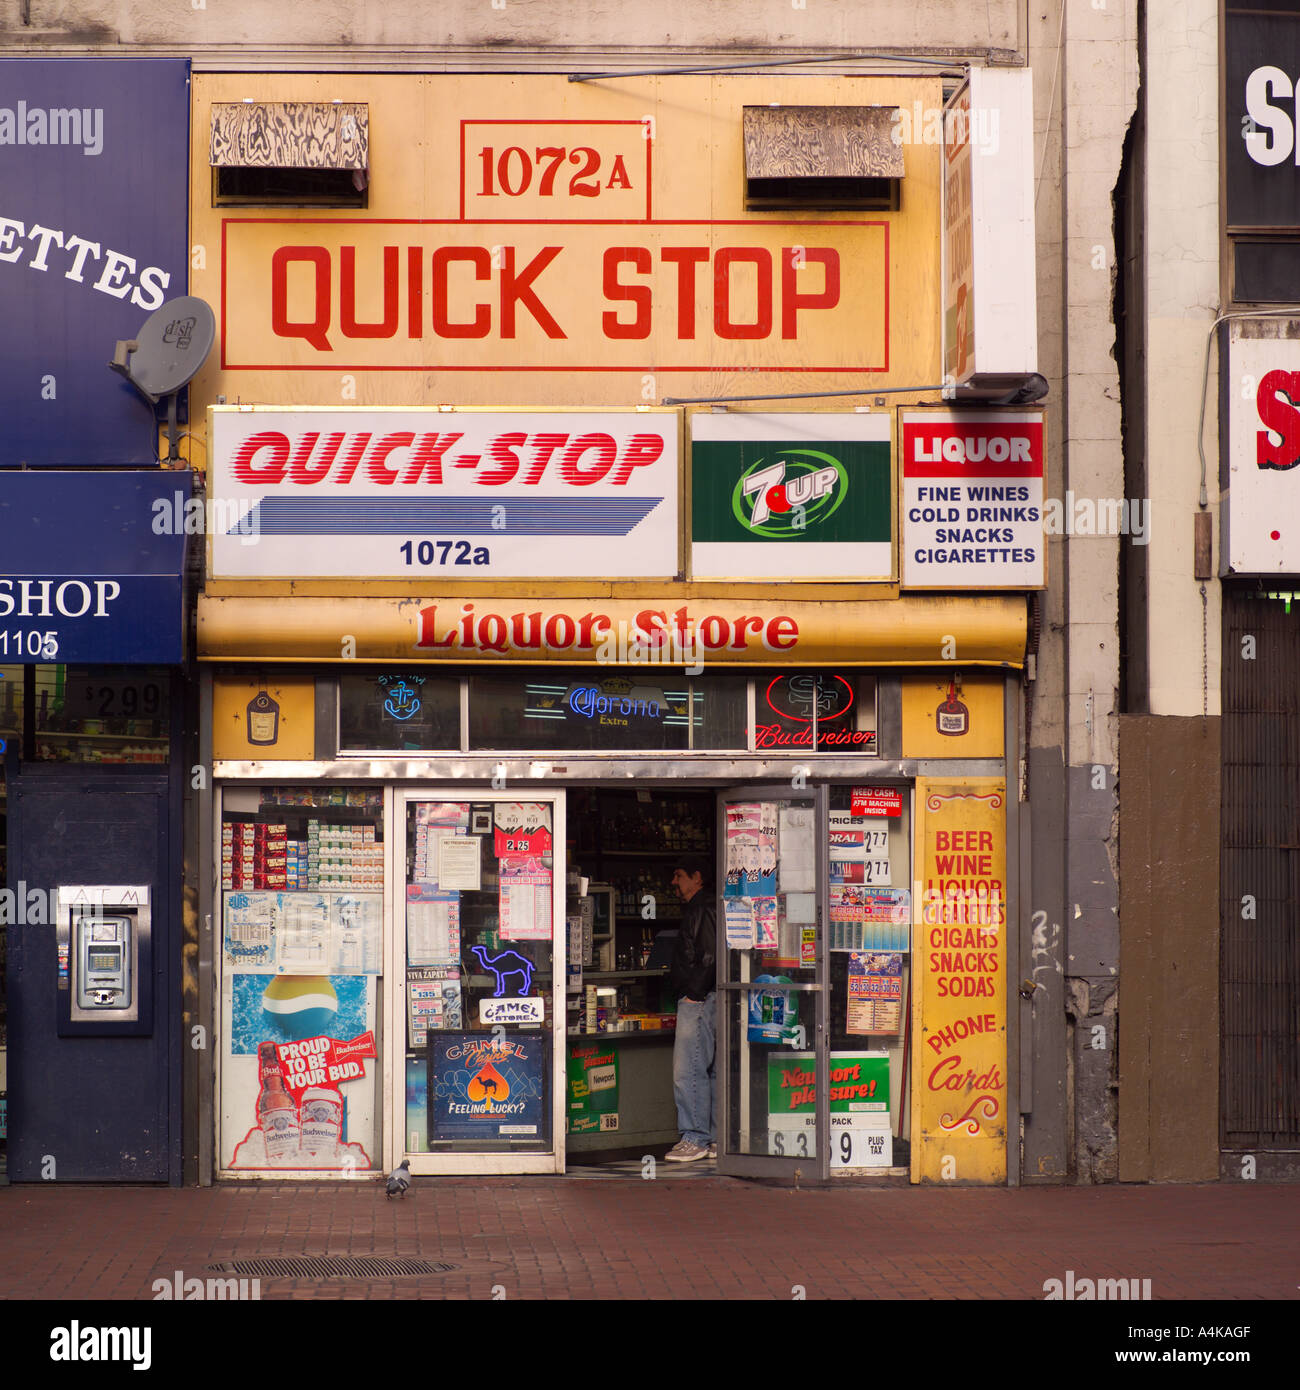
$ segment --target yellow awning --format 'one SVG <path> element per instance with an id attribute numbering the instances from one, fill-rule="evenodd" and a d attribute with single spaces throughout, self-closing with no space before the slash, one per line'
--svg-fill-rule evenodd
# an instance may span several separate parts
<path id="1" fill-rule="evenodd" d="M 782 599 L 777 594 L 750 599 L 676 594 L 632 598 L 590 597 L 539 598 L 505 593 L 470 598 L 270 595 L 202 596 L 198 605 L 198 651 L 201 661 L 324 662 L 638 664 L 645 662 L 751 666 L 831 663 L 854 666 L 1023 666 L 1027 632 L 1027 604 L 1023 595 L 961 596 L 908 595 L 885 601 Z"/>

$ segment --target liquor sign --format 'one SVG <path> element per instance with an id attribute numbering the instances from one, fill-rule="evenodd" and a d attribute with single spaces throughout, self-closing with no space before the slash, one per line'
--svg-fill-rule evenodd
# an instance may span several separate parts
<path id="1" fill-rule="evenodd" d="M 976 67 L 944 106 L 942 283 L 944 380 L 951 384 L 963 384 L 977 373 L 1030 373 L 1037 369 L 1037 345 L 1033 181 L 1033 134 L 1032 73 Z"/>
<path id="2" fill-rule="evenodd" d="M 0 659 L 22 662 L 176 664 L 184 658 L 183 580 L 185 536 L 175 525 L 157 526 L 175 515 L 175 500 L 190 498 L 191 473 L 0 471 Z"/>
<path id="3" fill-rule="evenodd" d="M 916 791 L 916 920 L 913 1036 L 918 1040 L 913 1077 L 912 1180 L 1003 1183 L 1007 1159 L 1007 932 L 1005 783 L 993 779 L 917 780 Z M 955 1171 L 943 1171 L 948 1158 L 955 1159 Z"/>
<path id="4" fill-rule="evenodd" d="M 127 382 L 107 368 L 116 341 L 133 339 L 148 314 L 188 287 L 187 192 L 190 63 L 171 59 L 47 59 L 24 57 L 0 59 L 0 302 L 4 303 L 4 333 L 0 337 L 0 467 L 114 467 L 156 463 L 157 430 L 152 409 Z"/>
<path id="5" fill-rule="evenodd" d="M 1229 421 L 1221 563 L 1227 573 L 1246 575 L 1300 574 L 1300 439 L 1300 341 L 1289 339 L 1246 339 L 1235 336 L 1245 325 L 1232 324 L 1229 350 L 1228 395 Z"/>
<path id="6" fill-rule="evenodd" d="M 204 659 L 297 661 L 481 661 L 500 664 L 570 663 L 650 667 L 712 665 L 935 664 L 947 634 L 962 633 L 963 665 L 1020 666 L 1024 661 L 1025 607 L 1019 596 L 973 596 L 959 602 L 940 596 L 910 596 L 891 602 L 765 600 L 755 603 L 708 597 L 534 599 L 509 595 L 450 601 L 414 592 L 411 598 L 294 596 L 199 596 L 199 648 Z M 355 634 L 356 650 L 345 659 L 340 651 L 339 633 Z M 424 593 L 438 594 L 432 582 Z"/>
<path id="7" fill-rule="evenodd" d="M 1045 549 L 1043 529 L 1044 428 L 1042 411 L 996 412 L 916 410 L 899 412 L 902 465 L 902 584 L 908 588 L 1042 588 L 1045 583 Z"/>
<path id="8" fill-rule="evenodd" d="M 697 413 L 691 417 L 692 455 L 691 571 L 694 578 L 784 578 L 889 580 L 894 576 L 889 414 L 836 414 L 782 415 Z"/>
<path id="9" fill-rule="evenodd" d="M 1236 227 L 1293 229 L 1300 225 L 1300 133 L 1297 129 L 1296 85 L 1300 80 L 1300 17 L 1293 13 L 1233 13 L 1230 7 L 1226 17 L 1225 83 L 1225 153 L 1228 226 Z"/>
<path id="10" fill-rule="evenodd" d="M 672 578 L 677 572 L 678 417 L 667 410 L 537 413 L 434 409 L 289 409 L 214 407 L 209 411 L 211 510 L 223 520 L 210 534 L 210 574 L 218 578 L 331 577 L 423 580 L 608 576 Z"/>

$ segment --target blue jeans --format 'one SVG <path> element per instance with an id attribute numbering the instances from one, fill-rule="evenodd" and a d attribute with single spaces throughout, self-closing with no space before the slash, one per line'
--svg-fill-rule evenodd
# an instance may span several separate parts
<path id="1" fill-rule="evenodd" d="M 703 1147 L 715 1141 L 716 1103 L 715 1041 L 715 995 L 712 991 L 703 1002 L 694 1001 L 684 997 L 678 1001 L 673 1060 L 673 1079 L 679 1129 L 683 1138 Z"/>

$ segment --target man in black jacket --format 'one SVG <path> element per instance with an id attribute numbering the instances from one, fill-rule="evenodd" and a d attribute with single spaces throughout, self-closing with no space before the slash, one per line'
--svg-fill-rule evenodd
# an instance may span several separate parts
<path id="1" fill-rule="evenodd" d="M 692 856 L 681 859 L 671 881 L 685 903 L 671 966 L 671 981 L 678 998 L 673 1060 L 674 1088 L 681 1140 L 666 1156 L 668 1161 L 685 1162 L 716 1156 L 715 1132 L 716 1108 L 715 1044 L 716 916 L 712 893 L 707 887 L 711 877 L 707 861 Z"/>

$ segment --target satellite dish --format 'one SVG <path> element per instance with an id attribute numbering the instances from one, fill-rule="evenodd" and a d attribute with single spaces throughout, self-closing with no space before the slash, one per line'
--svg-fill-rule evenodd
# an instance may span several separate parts
<path id="1" fill-rule="evenodd" d="M 178 394 L 202 367 L 210 352 L 215 338 L 215 319 L 211 307 L 201 298 L 185 296 L 166 302 L 145 321 L 134 340 L 118 340 L 109 368 L 123 376 L 153 406 L 166 397 L 168 405 L 169 462 L 179 460 L 177 409 Z"/>

